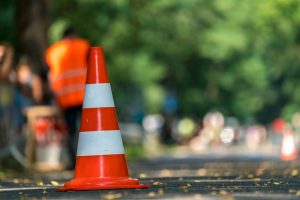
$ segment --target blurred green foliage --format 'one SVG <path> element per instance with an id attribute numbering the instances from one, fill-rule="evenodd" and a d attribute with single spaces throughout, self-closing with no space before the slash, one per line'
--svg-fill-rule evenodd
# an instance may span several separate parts
<path id="1" fill-rule="evenodd" d="M 52 43 L 58 40 L 61 32 L 68 25 L 73 25 L 81 36 L 90 40 L 93 45 L 103 45 L 107 64 L 116 102 L 121 114 L 143 110 L 148 113 L 163 111 L 163 104 L 166 94 L 171 91 L 177 96 L 179 104 L 177 114 L 201 117 L 207 112 L 213 109 L 219 110 L 225 114 L 239 117 L 240 119 L 255 118 L 260 121 L 267 122 L 281 115 L 287 118 L 300 109 L 300 48 L 300 1 L 294 0 L 225 0 L 155 0 L 151 1 L 131 0 L 59 0 L 53 1 L 52 8 L 51 25 L 49 31 L 49 42 Z M 1 12 L 1 18 L 10 19 L 9 11 Z M 1 25 L 10 26 L 5 23 L 10 21 L 1 20 Z"/>
<path id="2" fill-rule="evenodd" d="M 15 9 L 16 9 L 13 1 L 1 1 L 0 6 L 0 42 L 5 41 L 9 41 L 13 43 L 15 39 L 13 32 L 15 31 L 14 24 L 14 17 Z"/>

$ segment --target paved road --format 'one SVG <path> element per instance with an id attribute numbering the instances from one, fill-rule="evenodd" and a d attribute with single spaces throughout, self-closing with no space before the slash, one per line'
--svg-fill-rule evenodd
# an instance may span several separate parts
<path id="1" fill-rule="evenodd" d="M 204 157 L 200 158 L 196 157 L 189 157 L 185 158 L 162 158 L 149 161 L 131 162 L 129 164 L 132 176 L 139 177 L 142 182 L 151 186 L 151 189 L 139 190 L 121 190 L 91 191 L 71 192 L 59 193 L 55 191 L 57 187 L 68 179 L 72 177 L 72 172 L 60 172 L 45 174 L 33 174 L 21 175 L 17 178 L 11 177 L 4 179 L 0 181 L 0 199 L 106 199 L 202 199 L 227 199 L 225 200 L 237 199 L 300 199 L 300 161 L 288 162 L 282 162 L 273 157 L 256 158 L 250 157 L 246 158 L 234 157 Z"/>

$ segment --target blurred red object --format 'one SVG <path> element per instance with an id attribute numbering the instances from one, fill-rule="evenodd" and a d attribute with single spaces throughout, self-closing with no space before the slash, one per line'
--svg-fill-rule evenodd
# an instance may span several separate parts
<path id="1" fill-rule="evenodd" d="M 54 124 L 53 120 L 52 120 L 45 118 L 40 118 L 35 121 L 35 133 L 38 135 L 43 135 L 48 133 L 46 132 L 50 129 L 49 128 L 53 126 Z"/>
<path id="2" fill-rule="evenodd" d="M 272 127 L 274 131 L 281 134 L 283 131 L 285 127 L 286 122 L 281 118 L 278 118 L 274 120 L 272 124 Z"/>
<path id="3" fill-rule="evenodd" d="M 295 144 L 294 133 L 291 129 L 288 129 L 283 132 L 282 145 L 281 150 L 281 154 L 280 156 L 281 160 L 287 160 L 285 161 L 293 160 L 297 159 L 298 154 L 297 151 Z"/>
<path id="4" fill-rule="evenodd" d="M 37 118 L 35 122 L 35 138 L 37 142 L 38 145 L 43 145 L 53 143 L 60 143 L 64 138 L 67 132 L 67 129 L 65 124 L 61 122 L 59 122 L 50 118 Z"/>

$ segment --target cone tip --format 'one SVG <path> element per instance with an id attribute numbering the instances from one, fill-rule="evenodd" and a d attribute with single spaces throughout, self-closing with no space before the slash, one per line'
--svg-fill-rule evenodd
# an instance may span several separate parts
<path id="1" fill-rule="evenodd" d="M 91 48 L 90 46 L 90 51 L 93 52 L 101 51 L 104 49 L 100 46 L 92 46 Z"/>
<path id="2" fill-rule="evenodd" d="M 105 61 L 103 52 L 103 48 L 99 46 L 94 46 L 96 47 L 90 47 L 89 51 L 88 62 L 88 66 L 86 83 L 88 84 L 103 83 L 108 83 L 109 81 L 106 69 Z"/>

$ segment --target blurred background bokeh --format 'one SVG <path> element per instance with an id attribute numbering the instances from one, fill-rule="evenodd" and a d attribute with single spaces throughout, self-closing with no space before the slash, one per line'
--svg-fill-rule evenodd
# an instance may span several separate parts
<path id="1" fill-rule="evenodd" d="M 63 31 L 71 25 L 81 37 L 90 41 L 93 46 L 103 46 L 111 84 L 128 157 L 145 157 L 157 155 L 188 153 L 231 153 L 256 152 L 258 156 L 263 152 L 269 155 L 280 155 L 283 133 L 289 132 L 293 139 L 287 146 L 295 145 L 294 149 L 299 148 L 300 100 L 300 0 L 253 0 L 249 1 L 231 0 L 158 0 L 151 1 L 129 0 L 55 0 L 16 0 L 0 2 L 0 41 L 9 43 L 14 50 L 13 64 L 9 74 L 9 81 L 1 82 L 0 101 L 0 132 L 1 138 L 0 159 L 5 160 L 9 154 L 19 155 L 11 147 L 27 130 L 22 127 L 18 127 L 20 119 L 13 93 L 17 72 L 19 60 L 25 56 L 33 73 L 38 74 L 46 89 L 48 70 L 44 58 L 46 48 L 60 39 Z M 38 103 L 44 105 L 54 105 L 50 95 L 48 96 L 45 88 L 45 100 Z M 22 147 L 15 145 L 21 155 Z M 27 125 L 29 119 L 23 119 Z"/>

